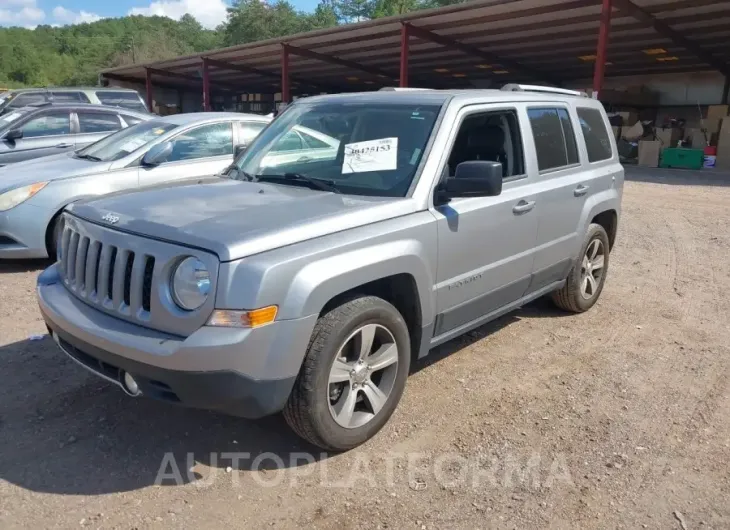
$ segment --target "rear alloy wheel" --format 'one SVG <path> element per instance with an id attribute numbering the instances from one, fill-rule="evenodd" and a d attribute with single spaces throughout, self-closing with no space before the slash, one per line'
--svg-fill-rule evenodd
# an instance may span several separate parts
<path id="1" fill-rule="evenodd" d="M 609 242 L 607 233 L 601 225 L 591 223 L 584 244 L 581 250 L 580 259 L 575 265 L 568 276 L 565 285 L 559 290 L 552 293 L 552 299 L 557 306 L 567 311 L 576 312 L 583 312 L 588 310 L 597 302 L 604 285 L 609 263 Z"/>
<path id="2" fill-rule="evenodd" d="M 362 296 L 347 301 L 322 315 L 315 326 L 306 356 L 284 411 L 285 420 L 298 435 L 315 445 L 327 450 L 341 451 L 353 448 L 375 435 L 388 420 L 397 406 L 405 386 L 410 365 L 410 340 L 407 325 L 398 310 L 383 299 L 371 296 Z"/>

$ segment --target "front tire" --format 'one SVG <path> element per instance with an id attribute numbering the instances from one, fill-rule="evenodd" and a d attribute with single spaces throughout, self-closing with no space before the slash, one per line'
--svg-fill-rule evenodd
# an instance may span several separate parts
<path id="1" fill-rule="evenodd" d="M 560 308 L 571 312 L 580 313 L 589 310 L 597 301 L 602 291 L 604 285 L 609 263 L 609 241 L 607 233 L 601 225 L 590 224 L 579 258 L 566 280 L 565 285 L 559 290 L 552 293 L 552 300 Z"/>
<path id="2" fill-rule="evenodd" d="M 384 426 L 396 408 L 405 387 L 410 365 L 410 339 L 407 325 L 398 310 L 383 299 L 372 296 L 361 296 L 345 302 L 322 315 L 315 326 L 303 364 L 283 413 L 288 424 L 300 437 L 326 450 L 343 451 L 358 446 L 372 437 Z"/>

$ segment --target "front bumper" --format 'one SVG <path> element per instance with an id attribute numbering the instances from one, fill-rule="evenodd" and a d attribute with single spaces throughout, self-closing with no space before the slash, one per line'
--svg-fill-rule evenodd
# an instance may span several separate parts
<path id="1" fill-rule="evenodd" d="M 143 395 L 192 407 L 215 410 L 242 417 L 256 418 L 275 413 L 283 408 L 296 378 L 317 315 L 301 319 L 281 321 L 254 330 L 204 327 L 186 338 L 165 334 L 114 318 L 83 303 L 67 291 L 59 277 L 55 264 L 39 276 L 37 290 L 40 309 L 50 331 L 63 351 L 75 361 L 96 374 L 121 386 L 125 371 L 134 377 Z"/>
<path id="2" fill-rule="evenodd" d="M 0 212 L 0 259 L 18 259 L 47 258 L 47 253 L 45 235 L 47 224 L 45 223 L 46 215 L 43 210 L 30 204 L 23 203 L 5 212 Z"/>

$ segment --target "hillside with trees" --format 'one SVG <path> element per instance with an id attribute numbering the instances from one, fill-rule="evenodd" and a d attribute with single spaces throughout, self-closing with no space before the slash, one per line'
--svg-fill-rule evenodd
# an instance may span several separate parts
<path id="1" fill-rule="evenodd" d="M 42 25 L 31 30 L 17 27 L 0 28 L 0 87 L 95 85 L 100 70 L 121 65 L 159 60 L 181 55 L 343 24 L 405 13 L 424 8 L 459 3 L 459 0 L 322 0 L 313 12 L 307 13 L 298 10 L 285 0 L 266 2 L 259 0 L 236 0 L 228 10 L 228 19 L 214 30 L 204 29 L 193 16 L 185 15 L 178 21 L 163 17 L 130 16 L 105 19 L 94 22 L 58 27 Z"/>

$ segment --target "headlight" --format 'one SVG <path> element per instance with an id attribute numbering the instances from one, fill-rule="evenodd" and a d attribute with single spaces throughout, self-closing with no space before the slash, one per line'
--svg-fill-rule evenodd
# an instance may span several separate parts
<path id="1" fill-rule="evenodd" d="M 173 271 L 171 283 L 171 291 L 174 302 L 182 309 L 189 311 L 196 310 L 204 304 L 209 294 L 211 286 L 210 274 L 203 262 L 196 258 L 192 257 L 187 257 L 181 261 Z"/>
<path id="2" fill-rule="evenodd" d="M 0 212 L 6 211 L 11 209 L 32 197 L 44 188 L 49 182 L 41 182 L 8 191 L 0 195 Z"/>

